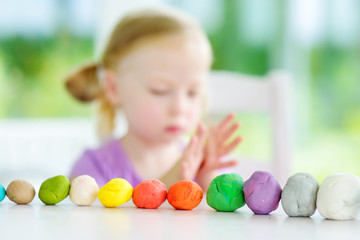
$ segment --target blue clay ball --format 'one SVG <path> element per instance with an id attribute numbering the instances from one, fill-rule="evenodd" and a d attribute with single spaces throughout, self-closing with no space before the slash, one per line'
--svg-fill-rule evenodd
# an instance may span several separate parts
<path id="1" fill-rule="evenodd" d="M 0 184 L 0 202 L 3 201 L 6 195 L 6 192 L 4 187 Z"/>

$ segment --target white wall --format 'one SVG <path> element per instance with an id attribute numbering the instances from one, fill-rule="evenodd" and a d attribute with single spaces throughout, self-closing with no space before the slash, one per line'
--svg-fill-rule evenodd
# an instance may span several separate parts
<path id="1" fill-rule="evenodd" d="M 36 185 L 47 178 L 58 174 L 68 175 L 71 167 L 74 162 L 86 148 L 97 146 L 94 123 L 90 118 L 75 118 L 73 119 L 33 119 L 11 120 L 0 120 L 0 183 L 6 187 L 9 182 L 15 179 L 23 179 L 31 182 Z"/>

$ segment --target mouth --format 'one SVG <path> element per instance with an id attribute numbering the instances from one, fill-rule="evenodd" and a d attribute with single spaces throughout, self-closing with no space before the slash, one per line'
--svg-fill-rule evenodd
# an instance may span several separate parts
<path id="1" fill-rule="evenodd" d="M 169 126 L 165 128 L 166 132 L 173 133 L 181 133 L 183 130 L 184 129 L 179 126 Z"/>

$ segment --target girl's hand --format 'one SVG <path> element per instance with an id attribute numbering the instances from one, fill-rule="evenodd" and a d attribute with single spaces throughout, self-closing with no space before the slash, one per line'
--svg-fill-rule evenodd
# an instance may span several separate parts
<path id="1" fill-rule="evenodd" d="M 192 180 L 196 177 L 197 180 L 202 187 L 207 186 L 208 182 L 212 180 L 214 174 L 217 169 L 233 166 L 237 164 L 237 160 L 232 160 L 224 162 L 220 161 L 221 157 L 226 155 L 235 149 L 236 146 L 242 141 L 241 137 L 237 137 L 227 144 L 226 144 L 229 139 L 236 131 L 240 127 L 240 123 L 231 123 L 235 116 L 234 114 L 229 114 L 217 125 L 210 129 L 206 145 L 204 143 L 207 133 L 205 126 L 201 123 L 198 127 L 196 134 L 191 138 L 190 142 L 184 152 L 181 165 L 180 178 L 183 179 Z"/>
<path id="2" fill-rule="evenodd" d="M 207 134 L 207 130 L 204 125 L 200 123 L 197 129 L 196 133 L 191 139 L 183 154 L 182 162 L 181 164 L 180 177 L 181 179 L 192 180 L 194 179 L 196 175 L 203 160 L 204 154 L 204 142 Z"/>
<path id="3" fill-rule="evenodd" d="M 242 141 L 242 137 L 235 137 L 231 142 L 227 143 L 228 141 L 238 129 L 240 126 L 240 124 L 236 122 L 231 122 L 235 119 L 235 114 L 229 114 L 217 125 L 210 128 L 207 143 L 205 149 L 205 154 L 204 159 L 197 174 L 197 178 L 204 178 L 204 176 L 210 174 L 216 170 L 227 167 L 231 167 L 237 164 L 237 160 L 230 160 L 225 162 L 221 161 L 221 157 L 225 156 L 234 150 L 238 144 Z"/>

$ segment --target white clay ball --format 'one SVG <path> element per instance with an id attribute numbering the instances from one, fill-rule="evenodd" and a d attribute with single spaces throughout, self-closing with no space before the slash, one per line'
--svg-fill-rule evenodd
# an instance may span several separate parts
<path id="1" fill-rule="evenodd" d="M 347 173 L 336 173 L 338 174 L 333 174 L 327 177 L 321 185 L 318 192 L 317 199 L 317 207 L 320 214 L 324 217 L 329 219 L 338 220 L 346 220 L 355 219 L 358 215 L 360 208 L 360 178 L 353 174 Z"/>
<path id="2" fill-rule="evenodd" d="M 99 188 L 94 178 L 91 177 L 87 175 L 81 175 L 73 180 L 71 184 L 70 191 L 69 195 L 70 199 L 74 204 L 84 206 L 88 206 L 90 205 L 96 200 L 99 189 Z"/>

